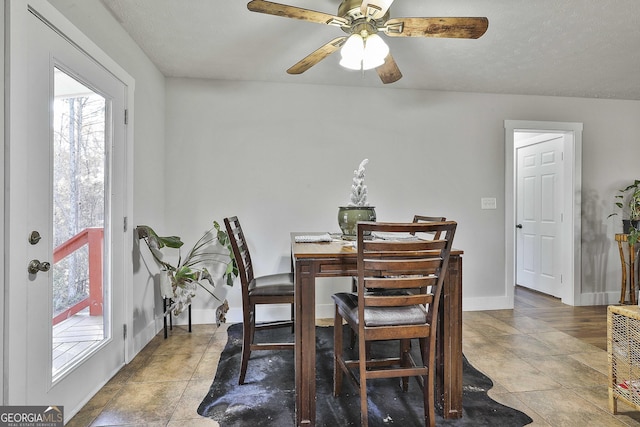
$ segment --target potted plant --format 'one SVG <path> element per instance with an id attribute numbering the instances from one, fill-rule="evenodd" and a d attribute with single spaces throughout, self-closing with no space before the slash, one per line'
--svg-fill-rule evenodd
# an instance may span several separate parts
<path id="1" fill-rule="evenodd" d="M 162 297 L 171 299 L 172 303 L 169 309 L 173 311 L 174 315 L 178 315 L 190 304 L 198 286 L 205 290 L 216 299 L 221 301 L 204 282 L 208 282 L 211 287 L 215 287 L 214 280 L 205 265 L 220 263 L 225 264 L 225 270 L 222 276 L 228 286 L 232 286 L 235 278 L 238 274 L 238 270 L 234 260 L 232 250 L 227 233 L 214 220 L 214 226 L 209 230 L 197 241 L 183 259 L 180 253 L 180 249 L 184 244 L 179 236 L 159 236 L 150 226 L 142 225 L 136 227 L 138 238 L 144 240 L 155 261 L 159 264 L 162 270 L 160 282 Z M 162 252 L 163 248 L 178 249 L 178 260 L 174 265 L 166 260 Z M 216 320 L 220 322 L 220 317 L 224 318 L 224 314 L 216 313 Z M 218 310 L 222 307 L 229 307 L 225 300 Z M 220 247 L 225 249 L 220 253 Z"/>
<path id="2" fill-rule="evenodd" d="M 618 193 L 615 197 L 616 200 L 615 205 L 627 218 L 623 218 L 623 233 L 629 235 L 628 241 L 632 245 L 639 241 L 640 235 L 640 180 L 636 179 L 633 183 L 622 189 L 618 189 Z M 619 213 L 614 211 L 609 217 L 617 215 Z"/>
<path id="3" fill-rule="evenodd" d="M 338 218 L 338 222 L 343 234 L 342 235 L 343 239 L 348 240 L 355 240 L 357 237 L 357 221 L 376 221 L 375 207 L 369 205 L 367 199 L 367 187 L 364 183 L 365 173 L 365 167 L 369 160 L 365 158 L 354 172 L 349 205 L 339 207 Z"/>

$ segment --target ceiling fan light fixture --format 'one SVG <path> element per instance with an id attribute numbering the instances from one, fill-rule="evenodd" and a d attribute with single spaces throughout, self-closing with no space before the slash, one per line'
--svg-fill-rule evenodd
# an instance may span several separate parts
<path id="1" fill-rule="evenodd" d="M 352 34 L 346 41 L 341 50 L 341 58 L 340 65 L 346 68 L 354 70 L 361 70 L 365 47 L 364 40 L 359 34 Z"/>
<path id="2" fill-rule="evenodd" d="M 335 38 L 314 51 L 288 69 L 288 74 L 301 74 L 331 54 L 341 50 L 340 66 L 355 70 L 366 70 L 377 67 L 377 73 L 384 84 L 393 83 L 399 80 L 402 75 L 386 44 L 375 34 L 384 33 L 390 37 L 432 37 L 443 38 L 476 39 L 482 36 L 487 30 L 489 21 L 486 17 L 426 17 L 390 18 L 390 7 L 394 0 L 341 0 L 337 15 L 312 10 L 265 0 L 250 0 L 246 7 L 251 11 L 338 27 L 347 35 Z"/>
<path id="3" fill-rule="evenodd" d="M 341 54 L 342 58 L 339 65 L 352 70 L 367 70 L 378 67 L 384 63 L 385 59 L 389 52 L 389 48 L 379 35 L 375 34 L 369 35 L 365 38 L 358 34 L 352 34 L 347 40 L 341 50 Z"/>

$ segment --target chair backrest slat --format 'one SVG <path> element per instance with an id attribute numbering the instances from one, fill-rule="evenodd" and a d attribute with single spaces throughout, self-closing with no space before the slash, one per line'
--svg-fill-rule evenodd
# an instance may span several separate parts
<path id="1" fill-rule="evenodd" d="M 428 258 L 418 257 L 412 253 L 403 258 L 385 259 L 364 259 L 364 269 L 368 271 L 384 271 L 388 273 L 387 276 L 393 273 L 402 274 L 409 274 L 413 272 L 423 274 L 437 270 L 440 266 L 442 261 L 439 257 L 432 257 L 429 255 L 424 255 L 429 257 Z"/>
<path id="2" fill-rule="evenodd" d="M 384 296 L 373 294 L 364 299 L 367 307 L 404 306 L 415 305 L 420 304 L 424 305 L 429 304 L 433 301 L 433 294 L 416 294 L 410 295 L 406 294 L 393 296 L 388 295 Z"/>
<path id="3" fill-rule="evenodd" d="M 419 237 L 415 237 L 415 240 L 399 240 L 395 241 L 387 240 L 369 240 L 364 242 L 365 251 L 387 253 L 392 256 L 394 252 L 398 252 L 398 255 L 404 256 L 407 252 L 412 251 L 417 253 L 429 251 L 437 251 L 442 249 L 446 245 L 446 241 L 442 240 L 424 240 Z"/>
<path id="4" fill-rule="evenodd" d="M 446 217 L 427 216 L 421 215 L 414 215 L 413 221 L 414 223 L 423 222 L 442 222 L 446 221 Z M 440 239 L 441 232 L 439 231 L 434 233 L 433 237 L 434 241 Z"/>
<path id="5" fill-rule="evenodd" d="M 365 278 L 365 287 L 369 289 L 409 289 L 424 288 L 438 284 L 437 283 L 437 275 L 429 276 L 416 275 L 406 276 L 392 276 L 380 275 L 380 277 L 375 277 Z"/>

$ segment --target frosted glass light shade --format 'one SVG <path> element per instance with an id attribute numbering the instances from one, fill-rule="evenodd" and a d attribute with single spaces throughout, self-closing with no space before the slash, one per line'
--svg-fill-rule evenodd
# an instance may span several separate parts
<path id="1" fill-rule="evenodd" d="M 341 50 L 341 58 L 340 65 L 346 68 L 354 70 L 368 70 L 384 64 L 385 59 L 389 52 L 389 48 L 379 35 L 375 34 L 370 35 L 364 39 L 358 34 L 352 34 L 347 40 Z"/>
<path id="2" fill-rule="evenodd" d="M 362 66 L 362 61 L 364 54 L 364 47 L 365 47 L 363 38 L 358 34 L 352 34 L 347 40 L 341 50 L 341 58 L 340 65 L 346 68 L 354 70 L 360 70 Z"/>
<path id="3" fill-rule="evenodd" d="M 366 70 L 378 67 L 384 63 L 385 59 L 389 52 L 389 48 L 379 35 L 375 34 L 366 37 L 363 60 L 363 69 Z"/>

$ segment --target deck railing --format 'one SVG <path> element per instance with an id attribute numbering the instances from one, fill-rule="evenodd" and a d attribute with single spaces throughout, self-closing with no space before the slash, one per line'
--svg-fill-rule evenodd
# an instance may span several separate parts
<path id="1" fill-rule="evenodd" d="M 53 326 L 89 306 L 90 316 L 98 316 L 102 315 L 103 309 L 103 292 L 102 288 L 103 272 L 103 250 L 104 228 L 86 228 L 53 250 L 53 264 L 58 262 L 85 245 L 88 245 L 89 283 L 89 296 L 58 314 L 53 319 Z"/>

